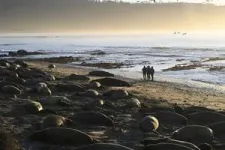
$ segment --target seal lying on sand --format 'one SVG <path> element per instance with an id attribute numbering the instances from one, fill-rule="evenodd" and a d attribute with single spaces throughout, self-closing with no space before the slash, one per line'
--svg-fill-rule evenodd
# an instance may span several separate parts
<path id="1" fill-rule="evenodd" d="M 168 143 L 160 143 L 158 144 L 152 144 L 145 147 L 144 148 L 143 150 L 194 150 L 190 148 L 183 145 Z"/>
<path id="2" fill-rule="evenodd" d="M 224 136 L 225 130 L 225 121 L 221 121 L 223 122 L 219 122 L 208 124 L 207 127 L 211 128 L 216 136 Z"/>
<path id="3" fill-rule="evenodd" d="M 108 73 L 110 72 L 102 71 L 91 71 L 90 73 L 89 71 L 89 76 L 93 76 L 104 77 L 114 77 L 114 74 Z"/>
<path id="4" fill-rule="evenodd" d="M 225 121 L 225 115 L 218 113 L 214 112 L 210 112 L 209 111 L 205 112 L 201 112 L 193 113 L 188 115 L 188 122 L 191 123 L 200 125 L 204 125 L 217 122 Z"/>
<path id="5" fill-rule="evenodd" d="M 71 124 L 73 124 L 73 121 L 69 119 L 62 116 L 56 115 L 50 115 L 46 117 L 45 117 L 41 123 L 41 128 L 44 129 L 51 127 L 58 127 L 65 126 Z"/>
<path id="6" fill-rule="evenodd" d="M 87 145 L 89 146 L 85 146 L 78 148 L 73 149 L 75 150 L 134 150 L 132 149 L 118 144 L 106 143 L 95 143 L 97 144 Z"/>
<path id="7" fill-rule="evenodd" d="M 153 116 L 150 115 L 145 117 L 140 121 L 139 126 L 139 128 L 144 132 L 151 132 L 157 130 L 159 126 L 159 121 Z"/>
<path id="8" fill-rule="evenodd" d="M 73 119 L 76 123 L 78 122 L 82 124 L 93 125 L 107 126 L 114 127 L 114 123 L 113 120 L 108 117 L 102 113 L 91 111 L 87 111 L 85 112 L 80 112 L 75 114 L 72 118 L 72 121 Z"/>
<path id="9" fill-rule="evenodd" d="M 110 86 L 116 86 L 120 87 L 121 85 L 121 87 L 125 86 L 126 87 L 130 87 L 131 85 L 131 84 L 125 81 L 113 78 L 103 78 L 101 79 L 94 80 L 91 82 L 95 82 L 95 81 L 100 83 L 101 85 Z"/>
<path id="10" fill-rule="evenodd" d="M 13 94 L 17 95 L 22 94 L 22 91 L 18 88 L 14 86 L 10 85 L 7 85 L 5 86 L 0 90 L 4 93 L 9 94 Z"/>
<path id="11" fill-rule="evenodd" d="M 157 112 L 149 114 L 152 115 L 156 117 L 162 125 L 163 124 L 165 123 L 166 124 L 183 125 L 186 125 L 187 119 L 187 118 L 177 113 L 168 111 L 159 111 Z"/>
<path id="12" fill-rule="evenodd" d="M 38 141 L 47 143 L 52 144 L 67 145 L 80 146 L 92 144 L 94 143 L 92 138 L 88 135 L 85 133 L 75 129 L 58 127 L 51 127 L 53 128 L 49 128 L 39 131 L 36 132 L 31 135 L 30 135 L 29 139 L 33 141 Z"/>
<path id="13" fill-rule="evenodd" d="M 198 125 L 190 125 L 183 127 L 177 130 L 172 134 L 171 138 L 174 139 L 183 141 L 190 142 L 194 144 L 207 143 L 212 143 L 214 138 L 213 134 L 213 130 L 207 127 Z"/>
<path id="14" fill-rule="evenodd" d="M 157 139 L 147 138 L 143 140 L 140 142 L 146 146 L 150 144 L 155 144 L 164 143 L 168 143 L 181 145 L 191 148 L 193 150 L 200 150 L 197 146 L 191 143 L 183 141 L 176 140 L 169 138 L 161 138 Z"/>

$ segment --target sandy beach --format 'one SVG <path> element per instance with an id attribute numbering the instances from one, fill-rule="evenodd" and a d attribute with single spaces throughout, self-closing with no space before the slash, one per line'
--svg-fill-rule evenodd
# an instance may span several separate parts
<path id="1" fill-rule="evenodd" d="M 162 105 L 172 105 L 176 103 L 182 105 L 184 107 L 193 105 L 194 106 L 199 106 L 217 110 L 225 110 L 225 106 L 224 99 L 225 94 L 223 90 L 219 87 L 211 85 L 211 87 L 207 84 L 197 82 L 187 83 L 189 82 L 184 83 L 180 80 L 176 80 L 162 81 L 162 77 L 157 77 L 156 73 L 156 81 L 153 82 L 149 81 L 144 81 L 137 77 L 128 78 L 127 76 L 123 76 L 122 77 L 123 73 L 119 74 L 116 78 L 125 79 L 133 83 L 133 87 L 124 88 L 139 97 L 146 103 L 156 103 L 154 102 L 162 103 Z M 56 74 L 64 76 L 74 73 L 83 75 L 88 74 L 88 72 L 96 69 L 92 69 L 83 67 L 77 67 L 73 65 L 57 64 L 54 65 L 58 66 L 50 71 Z M 48 66 L 49 63 L 45 62 L 35 62 L 31 61 L 33 62 L 28 62 L 29 65 L 36 68 L 44 69 L 45 71 L 49 71 Z"/>

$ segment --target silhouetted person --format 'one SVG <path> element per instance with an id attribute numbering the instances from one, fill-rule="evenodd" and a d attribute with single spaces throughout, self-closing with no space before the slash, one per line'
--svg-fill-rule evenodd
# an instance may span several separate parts
<path id="1" fill-rule="evenodd" d="M 151 69 L 150 66 L 147 66 L 147 79 L 150 80 Z"/>
<path id="2" fill-rule="evenodd" d="M 146 69 L 145 65 L 142 70 L 143 75 L 143 79 L 146 80 L 147 67 Z"/>
<path id="3" fill-rule="evenodd" d="M 153 67 L 150 68 L 151 81 L 155 80 L 154 79 L 154 72 L 155 72 Z"/>

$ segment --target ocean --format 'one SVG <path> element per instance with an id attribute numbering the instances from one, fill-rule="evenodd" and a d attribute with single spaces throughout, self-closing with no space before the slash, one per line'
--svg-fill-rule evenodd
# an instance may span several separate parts
<path id="1" fill-rule="evenodd" d="M 39 36 L 31 35 L 14 36 L 2 35 L 0 37 L 0 51 L 2 55 L 11 51 L 15 51 L 22 49 L 29 51 L 43 51 L 48 52 L 48 55 L 43 55 L 29 56 L 30 58 L 68 56 L 82 57 L 84 61 L 89 63 L 104 62 L 121 62 L 127 65 L 118 69 L 111 69 L 106 71 L 108 71 L 134 78 L 142 78 L 141 70 L 144 65 L 149 65 L 154 67 L 156 71 L 155 77 L 178 79 L 182 81 L 195 81 L 217 85 L 225 85 L 225 34 L 219 33 L 189 33 L 185 34 L 175 32 L 177 33 L 157 34 L 150 34 L 110 35 L 53 35 L 49 36 L 37 35 Z M 176 65 L 190 65 L 193 64 L 201 64 L 197 67 L 189 70 L 164 71 L 162 70 L 167 69 Z M 99 51 L 104 52 L 106 55 L 90 55 Z M 214 68 L 218 66 L 224 69 L 216 70 L 209 70 L 209 68 Z M 71 65 L 78 65 L 80 64 L 75 62 Z"/>

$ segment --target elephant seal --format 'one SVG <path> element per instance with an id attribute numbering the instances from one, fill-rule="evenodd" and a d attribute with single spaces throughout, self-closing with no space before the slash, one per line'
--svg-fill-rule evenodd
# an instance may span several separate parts
<path id="1" fill-rule="evenodd" d="M 12 82 L 18 84 L 22 84 L 22 86 L 25 82 L 25 80 L 19 77 L 13 76 L 8 76 L 4 78 L 4 81 L 7 81 Z"/>
<path id="2" fill-rule="evenodd" d="M 158 111 L 154 113 L 149 114 L 155 116 L 159 121 L 162 124 L 167 124 L 182 125 L 186 125 L 187 121 L 187 118 L 177 113 L 168 111 Z"/>
<path id="3" fill-rule="evenodd" d="M 92 110 L 98 108 L 96 107 L 100 107 L 103 106 L 105 102 L 103 101 L 105 100 L 98 99 L 94 99 L 92 100 L 85 105 L 83 109 L 86 110 Z"/>
<path id="4" fill-rule="evenodd" d="M 51 127 L 49 128 L 35 132 L 29 136 L 29 139 L 33 141 L 38 141 L 50 144 L 67 145 L 80 146 L 92 144 L 94 143 L 92 138 L 90 136 L 83 132 L 75 129 L 59 127 Z"/>
<path id="5" fill-rule="evenodd" d="M 1 89 L 3 93 L 9 94 L 13 94 L 17 95 L 22 94 L 22 91 L 18 88 L 14 86 L 10 85 L 7 85 L 5 86 Z"/>
<path id="6" fill-rule="evenodd" d="M 139 128 L 144 132 L 151 132 L 157 130 L 159 126 L 159 122 L 158 119 L 153 116 L 149 115 L 145 117 L 140 121 L 139 126 Z"/>
<path id="7" fill-rule="evenodd" d="M 205 126 L 195 125 L 190 125 L 183 127 L 179 129 L 172 133 L 171 138 L 174 139 L 183 141 L 190 142 L 197 145 L 201 143 L 212 143 L 214 138 L 213 134 L 213 130 Z"/>
<path id="8" fill-rule="evenodd" d="M 102 77 L 114 77 L 114 74 L 108 73 L 110 72 L 102 71 L 91 71 L 90 73 L 89 71 L 89 76 L 93 76 Z"/>
<path id="9" fill-rule="evenodd" d="M 212 146 L 210 144 L 206 143 L 201 143 L 203 144 L 198 145 L 199 149 L 204 150 L 213 150 Z"/>
<path id="10" fill-rule="evenodd" d="M 48 87 L 38 87 L 38 93 L 45 96 L 51 96 L 52 92 L 51 91 Z"/>
<path id="11" fill-rule="evenodd" d="M 76 148 L 73 150 L 134 150 L 132 149 L 118 144 L 108 143 L 95 143 L 97 144 L 93 144 L 81 147 Z"/>
<path id="12" fill-rule="evenodd" d="M 225 121 L 223 121 L 221 122 L 212 123 L 207 125 L 205 125 L 214 131 L 212 132 L 216 135 L 214 136 L 221 136 L 219 135 L 224 136 L 225 130 Z"/>
<path id="13" fill-rule="evenodd" d="M 62 116 L 56 115 L 49 115 L 43 119 L 41 123 L 41 128 L 44 129 L 51 127 L 60 127 L 65 126 L 71 124 L 73 124 L 73 121 L 69 119 Z"/>
<path id="14" fill-rule="evenodd" d="M 90 82 L 90 86 L 89 84 L 90 88 L 95 89 L 97 89 L 101 87 L 101 84 L 98 82 L 92 82 L 91 84 Z"/>
<path id="15" fill-rule="evenodd" d="M 107 96 L 111 98 L 112 99 L 123 99 L 128 97 L 129 93 L 125 90 L 121 89 L 117 89 L 119 90 L 111 90 L 104 93 L 103 92 L 103 96 Z"/>
<path id="16" fill-rule="evenodd" d="M 56 68 L 57 67 L 53 64 L 49 64 L 48 67 L 50 69 Z"/>
<path id="17" fill-rule="evenodd" d="M 83 88 L 81 85 L 72 83 L 58 83 L 60 84 L 56 84 L 58 85 L 56 86 L 59 92 L 85 92 L 84 86 Z"/>
<path id="18" fill-rule="evenodd" d="M 88 97 L 93 97 L 94 98 L 99 96 L 99 95 L 98 91 L 90 89 L 86 91 L 81 95 Z"/>
<path id="19" fill-rule="evenodd" d="M 170 143 L 160 143 L 158 144 L 152 144 L 147 146 L 142 149 L 145 150 L 194 150 L 190 148 L 183 145 L 176 144 Z"/>
<path id="20" fill-rule="evenodd" d="M 140 142 L 146 146 L 150 144 L 155 144 L 164 143 L 168 143 L 181 145 L 191 148 L 193 150 L 200 150 L 197 146 L 191 143 L 183 141 L 176 140 L 169 138 L 161 138 L 157 139 L 147 138 L 143 140 Z"/>
<path id="21" fill-rule="evenodd" d="M 205 112 L 199 112 L 193 113 L 188 115 L 188 123 L 192 124 L 205 125 L 212 123 L 218 122 L 225 121 L 225 115 L 218 113 L 214 112 L 210 112 L 209 111 Z"/>
<path id="22" fill-rule="evenodd" d="M 114 121 L 102 113 L 91 111 L 83 111 L 85 112 L 80 112 L 76 113 L 73 117 L 72 115 L 72 120 L 73 120 L 77 123 L 85 124 L 90 125 L 94 125 L 107 126 L 114 127 Z"/>
<path id="23" fill-rule="evenodd" d="M 66 106 L 70 106 L 72 102 L 66 97 L 62 96 L 53 96 L 49 97 L 43 98 L 40 100 L 41 104 L 46 105 L 57 105 Z"/>
<path id="24" fill-rule="evenodd" d="M 31 113 L 37 113 L 43 110 L 43 105 L 42 107 L 41 103 L 35 101 L 29 100 L 27 100 L 25 106 L 26 110 Z"/>
<path id="25" fill-rule="evenodd" d="M 100 83 L 101 85 L 108 86 L 123 87 L 130 87 L 131 85 L 131 84 L 125 81 L 113 78 L 104 78 L 100 79 L 94 80 L 91 82 L 95 82 L 95 81 Z"/>
<path id="26" fill-rule="evenodd" d="M 139 100 L 136 98 L 130 98 L 132 99 L 128 99 L 126 103 L 126 107 L 129 108 L 141 108 L 141 104 Z"/>
<path id="27" fill-rule="evenodd" d="M 63 79 L 64 80 L 72 81 L 73 80 L 77 80 L 80 81 L 78 80 L 83 81 L 89 81 L 90 79 L 90 78 L 84 75 L 82 75 L 72 74 L 68 76 Z"/>

